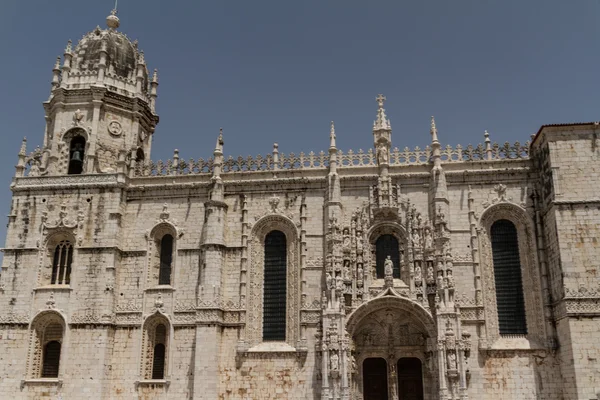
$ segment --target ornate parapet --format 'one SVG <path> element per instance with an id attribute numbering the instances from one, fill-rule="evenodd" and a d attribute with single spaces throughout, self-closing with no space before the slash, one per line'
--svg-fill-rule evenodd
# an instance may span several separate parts
<path id="1" fill-rule="evenodd" d="M 257 172 L 291 170 L 324 170 L 329 168 L 329 155 L 323 151 L 304 153 L 281 153 L 277 152 L 276 156 L 269 154 L 265 156 L 229 157 L 223 161 L 221 173 Z M 449 145 L 441 151 L 441 161 L 445 163 L 529 159 L 529 142 L 522 144 L 518 142 L 511 144 L 507 142 L 502 145 L 496 143 L 492 144 L 486 143 L 475 146 L 469 145 L 465 147 L 458 145 L 454 147 Z M 136 176 L 160 176 L 212 174 L 214 169 L 214 161 L 212 157 L 206 159 L 200 158 L 187 161 L 177 157 L 164 161 L 151 162 L 142 169 L 136 171 Z M 390 149 L 387 161 L 390 167 L 429 164 L 432 153 L 430 146 L 423 148 L 417 146 L 413 149 L 406 147 L 401 150 L 397 147 Z M 343 169 L 377 167 L 377 154 L 373 149 L 363 150 L 356 151 L 350 150 L 346 152 L 337 149 L 337 167 Z"/>

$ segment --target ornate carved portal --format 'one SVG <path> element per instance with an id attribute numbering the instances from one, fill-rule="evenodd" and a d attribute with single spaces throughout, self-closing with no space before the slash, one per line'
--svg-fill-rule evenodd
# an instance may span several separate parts
<path id="1" fill-rule="evenodd" d="M 387 305 L 361 317 L 350 316 L 349 327 L 352 331 L 351 360 L 353 366 L 351 384 L 352 399 L 373 400 L 417 400 L 434 399 L 438 393 L 437 370 L 433 355 L 433 348 L 427 344 L 435 343 L 432 317 L 425 323 L 414 313 L 392 304 L 398 302 L 391 298 L 381 298 L 373 302 Z M 359 322 L 354 323 L 355 318 L 361 318 Z"/>

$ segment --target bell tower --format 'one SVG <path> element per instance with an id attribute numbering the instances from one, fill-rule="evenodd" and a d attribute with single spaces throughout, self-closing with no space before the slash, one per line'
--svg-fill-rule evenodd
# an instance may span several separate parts
<path id="1" fill-rule="evenodd" d="M 149 76 L 143 51 L 139 50 L 137 41 L 132 41 L 119 30 L 120 22 L 115 9 L 106 19 L 106 28 L 102 29 L 98 26 L 82 38 L 75 47 L 68 41 L 63 57 L 58 57 L 53 69 L 50 98 L 44 103 L 46 125 L 43 146 L 35 168 L 39 175 L 89 174 L 124 172 L 129 167 L 130 175 L 136 169 L 141 169 L 150 158 L 152 137 L 159 118 L 155 110 L 158 82 L 157 70 Z"/>

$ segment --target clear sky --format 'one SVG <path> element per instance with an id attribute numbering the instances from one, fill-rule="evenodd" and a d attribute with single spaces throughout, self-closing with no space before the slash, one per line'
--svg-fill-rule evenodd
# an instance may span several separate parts
<path id="1" fill-rule="evenodd" d="M 494 141 L 526 141 L 543 124 L 600 120 L 596 90 L 599 82 L 600 0 L 471 0 L 405 1 L 279 0 L 199 1 L 119 0 L 120 30 L 139 43 L 150 69 L 158 68 L 160 82 L 157 109 L 161 119 L 154 138 L 152 160 L 169 158 L 176 147 L 184 158 L 210 157 L 220 126 L 224 129 L 225 155 L 265 155 L 277 141 L 281 152 L 320 151 L 328 148 L 329 121 L 335 120 L 338 146 L 343 150 L 373 147 L 371 129 L 376 110 L 375 96 L 380 92 L 387 96 L 386 109 L 393 126 L 393 145 L 402 148 L 429 144 L 429 117 L 435 115 L 442 144 L 481 143 L 486 128 Z M 1 0 L 0 5 L 0 126 L 2 130 L 0 152 L 0 211 L 8 215 L 11 194 L 9 188 L 22 136 L 29 137 L 29 151 L 41 143 L 44 127 L 43 101 L 48 98 L 53 64 L 71 38 L 75 44 L 85 34 L 104 22 L 114 4 L 113 0 Z M 5 237 L 5 224 L 1 224 L 0 241 Z"/>

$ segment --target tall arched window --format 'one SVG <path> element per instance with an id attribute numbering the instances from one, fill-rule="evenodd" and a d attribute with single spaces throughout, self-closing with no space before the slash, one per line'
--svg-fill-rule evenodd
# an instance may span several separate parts
<path id="1" fill-rule="evenodd" d="M 167 234 L 162 237 L 160 244 L 160 256 L 159 279 L 159 285 L 170 285 L 171 283 L 172 260 L 173 250 L 173 235 Z"/>
<path id="2" fill-rule="evenodd" d="M 526 334 L 527 330 L 520 258 L 518 236 L 515 225 L 510 221 L 502 219 L 493 223 L 491 227 L 491 239 L 498 317 L 499 330 L 500 334 Z"/>
<path id="3" fill-rule="evenodd" d="M 152 374 L 152 379 L 164 379 L 165 371 L 166 347 L 166 328 L 164 324 L 160 324 L 156 327 L 155 334 L 154 349 L 153 353 Z"/>
<path id="4" fill-rule="evenodd" d="M 44 330 L 42 334 L 42 359 L 41 378 L 57 378 L 59 374 L 60 359 L 61 351 L 61 344 L 63 333 L 63 328 L 61 324 L 57 323 L 50 323 Z"/>
<path id="5" fill-rule="evenodd" d="M 83 136 L 75 136 L 71 141 L 70 145 L 69 154 L 68 174 L 81 174 L 83 171 L 83 165 L 85 153 L 85 149 L 86 141 Z"/>
<path id="6" fill-rule="evenodd" d="M 55 248 L 53 259 L 52 269 L 51 284 L 63 284 L 65 285 L 70 284 L 71 267 L 73 255 L 73 247 L 70 241 L 66 240 L 62 240 Z"/>
<path id="7" fill-rule="evenodd" d="M 385 278 L 384 265 L 387 256 L 389 255 L 393 263 L 393 277 L 399 279 L 400 279 L 400 266 L 399 243 L 395 236 L 387 234 L 379 236 L 376 242 L 376 272 L 378 280 Z"/>
<path id="8" fill-rule="evenodd" d="M 287 246 L 285 234 L 280 231 L 272 231 L 266 235 L 264 247 L 264 283 L 263 306 L 263 341 L 285 341 L 286 337 L 286 292 L 287 284 L 286 280 L 287 270 Z"/>
<path id="9" fill-rule="evenodd" d="M 51 341 L 45 345 L 43 353 L 43 357 L 42 378 L 54 378 L 58 377 L 60 358 L 61 346 L 60 342 L 56 341 Z"/>

